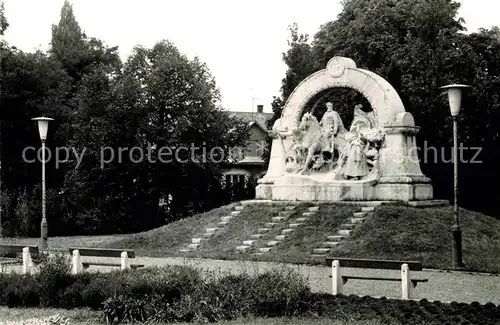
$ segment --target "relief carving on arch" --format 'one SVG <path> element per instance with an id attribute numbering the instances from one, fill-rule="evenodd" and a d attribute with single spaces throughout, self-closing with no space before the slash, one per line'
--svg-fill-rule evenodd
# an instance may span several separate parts
<path id="1" fill-rule="evenodd" d="M 334 108 L 332 103 L 328 102 L 326 105 L 327 109 L 319 121 L 313 114 L 317 103 L 313 107 L 310 112 L 306 112 L 301 119 L 299 126 L 290 130 L 274 130 L 274 135 L 279 138 L 285 154 L 285 174 L 312 174 L 333 172 L 333 180 L 361 180 L 374 177 L 378 169 L 379 159 L 379 151 L 385 138 L 384 133 L 378 127 L 376 117 L 373 111 L 367 113 L 362 110 L 360 103 L 354 107 L 354 118 L 348 131 L 339 114 Z M 284 140 L 291 137 L 291 144 L 286 146 Z"/>

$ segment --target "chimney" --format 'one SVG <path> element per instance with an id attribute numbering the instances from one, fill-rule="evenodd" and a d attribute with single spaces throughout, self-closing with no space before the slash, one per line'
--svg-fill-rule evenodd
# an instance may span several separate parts
<path id="1" fill-rule="evenodd" d="M 263 113 L 263 110 L 264 106 L 262 105 L 257 105 L 257 113 Z"/>

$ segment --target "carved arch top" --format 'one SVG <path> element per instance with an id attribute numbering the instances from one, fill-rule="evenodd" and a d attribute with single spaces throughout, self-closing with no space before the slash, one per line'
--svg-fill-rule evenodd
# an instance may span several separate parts
<path id="1" fill-rule="evenodd" d="M 353 89 L 361 93 L 370 102 L 377 120 L 378 127 L 389 127 L 395 125 L 397 114 L 406 112 L 401 99 L 395 89 L 382 77 L 370 71 L 357 68 L 356 64 L 352 59 L 341 57 L 333 57 L 328 63 L 326 68 L 311 75 L 302 81 L 294 90 L 288 99 L 282 112 L 281 127 L 291 129 L 299 124 L 305 105 L 316 95 L 324 90 L 337 87 L 344 87 Z"/>

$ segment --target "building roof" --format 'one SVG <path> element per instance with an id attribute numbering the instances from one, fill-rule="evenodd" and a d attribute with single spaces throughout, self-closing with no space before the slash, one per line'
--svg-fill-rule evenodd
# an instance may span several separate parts
<path id="1" fill-rule="evenodd" d="M 241 112 L 231 111 L 229 112 L 230 116 L 239 118 L 250 123 L 255 122 L 259 124 L 263 129 L 267 130 L 267 121 L 271 119 L 273 115 L 273 113 L 268 113 L 246 112 Z"/>

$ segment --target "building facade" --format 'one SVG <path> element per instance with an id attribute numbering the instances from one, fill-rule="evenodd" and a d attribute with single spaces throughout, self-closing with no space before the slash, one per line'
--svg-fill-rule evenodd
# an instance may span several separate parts
<path id="1" fill-rule="evenodd" d="M 267 121 L 271 119 L 273 115 L 272 113 L 263 113 L 263 105 L 257 105 L 257 112 L 231 112 L 231 116 L 236 117 L 249 123 L 249 138 L 245 150 L 245 154 L 244 158 L 228 165 L 224 171 L 225 181 L 233 184 L 238 183 L 245 183 L 249 177 L 260 178 L 264 175 L 268 167 L 262 157 L 262 156 L 266 147 L 266 139 L 268 134 Z"/>

